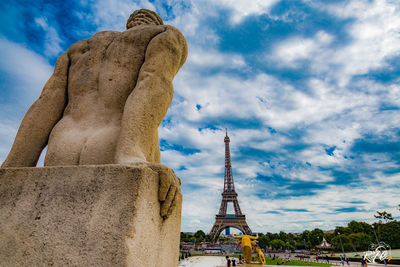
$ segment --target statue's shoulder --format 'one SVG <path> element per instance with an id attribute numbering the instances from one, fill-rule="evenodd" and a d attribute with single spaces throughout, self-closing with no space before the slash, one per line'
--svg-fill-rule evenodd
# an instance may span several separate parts
<path id="1" fill-rule="evenodd" d="M 107 41 L 108 39 L 112 39 L 116 36 L 120 34 L 120 32 L 116 31 L 102 31 L 95 34 L 89 38 L 87 39 L 81 40 L 73 44 L 69 49 L 69 53 L 72 53 L 78 51 L 83 50 L 90 46 L 93 43 L 101 41 Z"/>
<path id="2" fill-rule="evenodd" d="M 168 43 L 174 47 L 180 50 L 183 50 L 182 65 L 185 61 L 188 53 L 188 47 L 187 42 L 184 36 L 176 27 L 169 25 L 165 25 L 165 38 L 168 38 Z"/>
<path id="3" fill-rule="evenodd" d="M 101 38 L 114 37 L 120 34 L 121 34 L 121 32 L 115 31 L 103 31 L 99 32 L 95 34 L 90 38 L 88 39 L 97 38 Z"/>
<path id="4" fill-rule="evenodd" d="M 174 26 L 168 25 L 140 25 L 142 26 L 137 26 L 133 28 L 126 30 L 122 32 L 122 36 L 135 36 L 133 37 L 142 36 L 147 36 L 151 38 L 152 38 L 159 35 L 160 33 L 164 33 L 165 32 L 169 34 L 163 34 L 162 38 L 169 38 L 166 36 L 178 36 L 184 38 L 182 33 L 176 28 Z"/>
<path id="5" fill-rule="evenodd" d="M 184 36 L 176 27 L 169 25 L 160 25 L 157 27 L 161 27 L 163 30 L 159 33 L 163 33 L 156 36 L 158 41 L 158 42 L 162 42 L 163 46 L 168 46 L 179 47 L 187 50 L 187 44 L 186 40 Z"/>
<path id="6" fill-rule="evenodd" d="M 163 34 L 158 35 L 157 38 L 158 38 L 157 43 L 157 47 L 163 47 L 170 52 L 176 53 L 178 50 L 181 55 L 180 67 L 181 66 L 182 66 L 186 59 L 188 54 L 188 47 L 187 42 L 184 36 L 176 27 L 169 25 L 160 25 L 165 28 L 164 29 Z"/>
<path id="7" fill-rule="evenodd" d="M 183 34 L 175 27 L 170 25 L 163 25 L 164 28 L 165 26 L 165 31 L 168 32 L 168 35 L 171 35 L 185 40 L 185 38 Z"/>

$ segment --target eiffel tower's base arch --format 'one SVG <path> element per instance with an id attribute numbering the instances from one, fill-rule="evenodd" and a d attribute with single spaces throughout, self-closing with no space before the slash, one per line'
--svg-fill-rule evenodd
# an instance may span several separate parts
<path id="1" fill-rule="evenodd" d="M 210 233 L 210 235 L 211 239 L 215 242 L 218 238 L 222 231 L 228 227 L 232 227 L 237 229 L 241 231 L 243 234 L 247 235 L 251 235 L 252 233 L 247 223 L 244 215 L 230 217 L 221 215 L 217 215 L 216 220 L 214 224 Z"/>

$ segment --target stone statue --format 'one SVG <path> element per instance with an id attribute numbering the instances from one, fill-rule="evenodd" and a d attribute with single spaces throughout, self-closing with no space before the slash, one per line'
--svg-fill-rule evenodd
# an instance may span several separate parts
<path id="1" fill-rule="evenodd" d="M 20 126 L 11 150 L 1 167 L 35 167 L 43 148 L 48 145 L 44 166 L 117 164 L 128 165 L 139 163 L 148 164 L 151 168 L 159 173 L 160 180 L 159 199 L 162 203 L 161 208 L 161 216 L 166 217 L 174 203 L 177 194 L 180 194 L 180 181 L 171 170 L 160 164 L 160 151 L 158 143 L 158 127 L 166 113 L 173 96 L 173 79 L 187 58 L 187 45 L 184 36 L 174 27 L 164 24 L 159 16 L 153 11 L 142 9 L 134 12 L 129 18 L 126 25 L 127 30 L 122 32 L 112 31 L 99 32 L 88 39 L 77 42 L 59 57 L 52 75 L 44 87 L 40 96 L 29 109 Z"/>

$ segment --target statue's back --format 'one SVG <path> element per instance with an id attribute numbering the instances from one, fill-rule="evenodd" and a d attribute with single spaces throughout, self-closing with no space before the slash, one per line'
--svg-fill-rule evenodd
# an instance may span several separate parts
<path id="1" fill-rule="evenodd" d="M 53 129 L 50 136 L 48 150 L 45 161 L 45 165 L 107 164 L 105 163 L 113 163 L 116 144 L 120 129 L 120 123 L 126 101 L 136 85 L 140 69 L 145 60 L 147 46 L 156 35 L 165 31 L 167 26 L 161 25 L 143 25 L 121 32 L 108 31 L 98 33 L 86 40 L 81 41 L 71 46 L 68 52 L 70 59 L 70 64 L 68 76 L 68 103 L 62 118 Z"/>
<path id="2" fill-rule="evenodd" d="M 153 37 L 164 31 L 167 26 L 145 25 L 133 28 L 123 32 L 118 32 L 108 31 L 99 33 L 86 40 L 81 41 L 71 46 L 68 52 L 71 60 L 68 78 L 68 105 L 63 115 L 73 116 L 76 119 L 86 120 L 82 115 L 89 115 L 95 112 L 97 117 L 103 113 L 102 111 L 108 111 L 107 114 L 112 115 L 108 109 L 112 109 L 112 113 L 116 112 L 120 115 L 122 112 L 127 98 L 132 91 L 136 84 L 140 68 L 145 60 L 145 55 L 147 46 Z M 88 112 L 81 112 L 89 108 Z"/>

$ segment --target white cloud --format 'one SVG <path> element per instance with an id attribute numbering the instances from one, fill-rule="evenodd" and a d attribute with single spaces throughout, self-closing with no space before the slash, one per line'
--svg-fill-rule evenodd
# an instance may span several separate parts
<path id="1" fill-rule="evenodd" d="M 200 48 L 196 46 L 192 46 L 189 53 L 186 64 L 185 68 L 197 68 L 195 67 L 210 68 L 221 67 L 227 69 L 243 69 L 246 65 L 245 61 L 242 55 L 225 53 L 223 54 L 218 51 L 214 50 L 205 50 Z"/>
<path id="2" fill-rule="evenodd" d="M 0 65 L 0 71 L 7 79 L 7 84 L 2 84 L 2 95 L 7 94 L 8 101 L 2 104 L 0 108 L 1 131 L 0 132 L 0 162 L 4 160 L 10 149 L 16 133 L 23 116 L 29 107 L 39 95 L 43 86 L 52 73 L 52 68 L 44 58 L 39 55 L 16 43 L 11 42 L 0 37 L 0 58 L 2 58 Z"/>
<path id="3" fill-rule="evenodd" d="M 111 30 L 116 31 L 124 31 L 126 28 L 126 22 L 129 17 L 131 13 L 138 9 L 144 8 L 152 10 L 156 10 L 153 4 L 146 0 L 135 1 L 131 0 L 126 1 L 124 0 L 98 0 L 100 1 L 95 1 L 93 6 L 89 6 L 92 10 L 93 14 L 88 14 L 80 12 L 75 13 L 77 16 L 83 19 L 92 21 L 97 27 L 97 31 Z"/>
<path id="4" fill-rule="evenodd" d="M 324 53 L 324 50 L 326 50 L 332 42 L 334 38 L 333 36 L 323 31 L 321 31 L 315 34 L 314 38 L 303 38 L 299 36 L 292 37 L 276 45 L 272 50 L 271 54 L 266 57 L 267 60 L 271 59 L 276 61 L 280 65 L 289 67 L 294 68 L 299 68 L 302 64 L 301 60 L 312 60 Z"/>
<path id="5" fill-rule="evenodd" d="M 235 24 L 239 23 L 246 17 L 252 15 L 258 15 L 267 14 L 272 6 L 274 6 L 280 0 L 267 0 L 269 1 L 261 0 L 255 0 L 251 1 L 241 0 L 240 1 L 236 0 L 220 0 L 218 1 L 211 1 L 211 3 L 219 7 L 231 9 L 233 12 L 233 16 L 229 19 L 231 19 L 231 23 Z"/>
<path id="6" fill-rule="evenodd" d="M 48 57 L 52 57 L 57 56 L 64 50 L 60 47 L 63 42 L 59 36 L 56 29 L 55 28 L 48 25 L 47 20 L 45 17 L 39 17 L 35 19 L 35 23 L 41 27 L 45 32 L 45 47 L 44 54 Z"/>
<path id="7" fill-rule="evenodd" d="M 16 132 L 16 128 L 6 123 L 0 123 L 0 162 L 2 163 L 5 159 L 8 153 L 11 148 L 11 145 L 14 139 Z"/>
<path id="8" fill-rule="evenodd" d="M 276 45 L 274 49 L 265 58 L 272 59 L 277 63 L 283 66 L 293 68 L 299 68 L 305 65 L 299 60 L 307 60 L 310 64 L 311 70 L 316 74 L 322 75 L 337 82 L 340 86 L 345 87 L 353 76 L 365 74 L 372 70 L 387 67 L 387 60 L 393 57 L 400 56 L 400 18 L 398 15 L 399 9 L 396 4 L 388 1 L 379 0 L 373 1 L 357 1 L 359 0 L 335 4 L 322 5 L 312 4 L 316 7 L 327 11 L 339 17 L 355 19 L 346 28 L 349 40 L 348 44 L 341 45 L 331 43 L 336 38 L 324 32 L 317 33 L 313 38 L 291 37 Z"/>
<path id="9" fill-rule="evenodd" d="M 9 80 L 11 87 L 6 90 L 10 90 L 12 95 L 16 94 L 24 99 L 24 101 L 31 101 L 39 95 L 44 84 L 50 76 L 52 69 L 51 65 L 44 58 L 19 44 L 0 38 L 0 56 L 2 60 L 0 64 L 0 71 L 6 74 L 9 78 Z"/>

